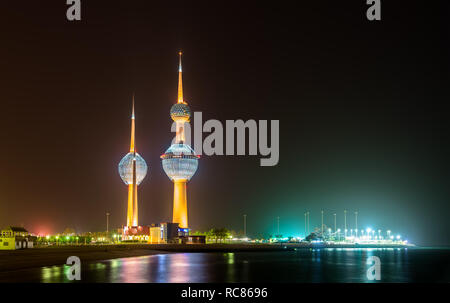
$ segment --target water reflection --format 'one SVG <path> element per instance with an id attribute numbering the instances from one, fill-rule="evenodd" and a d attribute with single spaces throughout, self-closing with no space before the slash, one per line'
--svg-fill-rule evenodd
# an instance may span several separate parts
<path id="1" fill-rule="evenodd" d="M 43 267 L 41 271 L 41 281 L 47 283 L 53 283 L 60 282 L 62 278 L 66 277 L 66 273 L 70 270 L 70 266 L 54 266 L 50 267 Z"/>
<path id="2" fill-rule="evenodd" d="M 167 282 L 172 283 L 184 283 L 194 279 L 191 275 L 193 276 L 198 274 L 201 275 L 201 272 L 193 272 L 193 267 L 195 266 L 190 266 L 188 254 L 184 253 L 182 254 L 178 254 L 173 257 L 171 261 L 171 266 L 168 267 L 168 275 Z M 201 270 L 201 267 L 197 268 Z"/>
<path id="3" fill-rule="evenodd" d="M 235 281 L 235 273 L 236 275 L 235 266 L 235 254 L 233 253 L 225 253 L 224 255 L 227 260 L 227 261 L 226 282 L 231 283 Z"/>
<path id="4" fill-rule="evenodd" d="M 160 282 L 180 283 L 203 282 L 374 282 L 367 280 L 366 272 L 369 267 L 366 262 L 370 256 L 378 256 L 381 260 L 381 282 L 422 282 L 443 281 L 450 282 L 449 271 L 444 269 L 440 275 L 429 272 L 438 268 L 446 268 L 450 262 L 450 256 L 448 252 L 433 252 L 428 250 L 366 249 L 302 249 L 294 251 L 272 252 L 202 253 L 189 253 L 167 254 L 107 260 L 99 262 L 82 263 L 81 282 L 114 282 L 137 283 Z M 58 282 L 69 282 L 66 277 L 66 273 L 70 270 L 70 265 L 38 268 L 0 274 L 0 281 L 37 282 L 53 283 Z"/>

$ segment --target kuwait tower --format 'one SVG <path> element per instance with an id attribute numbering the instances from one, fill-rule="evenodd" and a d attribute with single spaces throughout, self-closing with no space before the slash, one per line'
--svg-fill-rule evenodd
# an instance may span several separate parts
<path id="1" fill-rule="evenodd" d="M 128 186 L 128 198 L 127 221 L 127 227 L 138 226 L 138 208 L 137 187 L 145 177 L 148 169 L 145 160 L 136 152 L 135 145 L 135 123 L 134 100 L 134 95 L 133 98 L 133 102 L 131 120 L 131 135 L 130 152 L 123 157 L 119 164 L 118 169 L 120 176 L 125 184 Z"/>
<path id="2" fill-rule="evenodd" d="M 163 169 L 169 178 L 174 184 L 173 213 L 173 223 L 179 223 L 179 228 L 188 228 L 188 219 L 187 200 L 186 185 L 195 173 L 197 169 L 199 156 L 197 156 L 191 147 L 185 143 L 184 125 L 189 121 L 191 114 L 189 107 L 183 98 L 181 52 L 179 53 L 178 88 L 178 98 L 177 103 L 172 106 L 170 112 L 170 116 L 176 123 L 176 136 L 174 144 L 171 145 L 161 157 Z"/>

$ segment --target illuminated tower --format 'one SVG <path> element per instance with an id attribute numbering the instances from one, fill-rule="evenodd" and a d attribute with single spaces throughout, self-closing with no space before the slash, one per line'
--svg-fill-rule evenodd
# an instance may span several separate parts
<path id="1" fill-rule="evenodd" d="M 189 107 L 183 98 L 182 79 L 182 72 L 181 57 L 182 53 L 180 51 L 179 56 L 179 65 L 178 98 L 177 103 L 172 106 L 170 112 L 170 116 L 176 123 L 176 136 L 174 144 L 171 145 L 161 157 L 163 168 L 165 172 L 174 184 L 173 217 L 173 223 L 179 223 L 179 227 L 188 229 L 187 195 L 186 197 L 186 183 L 190 180 L 197 170 L 199 157 L 195 153 L 189 145 L 185 144 L 184 124 L 188 122 L 191 114 Z"/>
<path id="2" fill-rule="evenodd" d="M 135 145 L 135 124 L 134 101 L 134 95 L 133 97 L 133 103 L 131 121 L 131 137 L 130 152 L 123 157 L 119 164 L 118 169 L 120 176 L 126 185 L 128 185 L 128 199 L 127 222 L 127 226 L 138 226 L 138 209 L 137 188 L 138 186 L 146 176 L 148 167 L 144 159 L 136 152 Z"/>

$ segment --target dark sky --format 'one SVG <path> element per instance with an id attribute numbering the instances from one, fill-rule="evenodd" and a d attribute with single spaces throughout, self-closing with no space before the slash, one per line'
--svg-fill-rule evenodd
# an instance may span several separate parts
<path id="1" fill-rule="evenodd" d="M 450 245 L 449 194 L 449 125 L 446 104 L 449 99 L 449 11 L 446 1 L 382 1 L 382 22 L 370 22 L 365 18 L 366 0 L 332 1 L 261 2 L 223 1 L 82 1 L 82 22 L 67 22 L 65 0 L 46 1 L 5 1 L 0 4 L 1 47 L 0 51 L 1 101 L 0 122 L 0 225 L 23 225 L 35 233 L 60 232 L 67 226 L 81 232 L 105 230 L 105 212 L 111 212 L 111 224 L 118 227 L 125 223 L 127 191 L 117 172 L 117 164 L 129 149 L 131 94 L 136 94 L 137 148 L 149 165 L 149 174 L 140 187 L 139 198 L 140 224 L 169 221 L 171 217 L 173 186 L 163 171 L 159 157 L 168 147 L 171 139 L 169 110 L 177 95 L 177 51 L 183 49 L 185 98 L 193 111 L 202 111 L 204 119 L 280 120 L 280 163 L 274 167 L 259 167 L 259 156 L 203 156 L 196 174 L 188 185 L 189 220 L 193 230 L 224 226 L 236 230 L 242 229 L 242 214 L 247 214 L 250 235 L 274 234 L 276 217 L 280 217 L 280 232 L 285 235 L 303 235 L 305 210 L 311 211 L 311 226 L 320 226 L 320 210 L 325 209 L 325 224 L 333 225 L 332 213 L 338 213 L 338 224 L 342 229 L 344 208 L 349 211 L 349 228 L 354 226 L 353 211 L 359 211 L 359 227 L 390 229 L 421 245 Z"/>

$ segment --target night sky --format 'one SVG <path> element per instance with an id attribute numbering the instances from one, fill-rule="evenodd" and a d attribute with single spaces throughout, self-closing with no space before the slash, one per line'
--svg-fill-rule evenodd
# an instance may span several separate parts
<path id="1" fill-rule="evenodd" d="M 183 1 L 82 1 L 82 22 L 67 22 L 65 0 L 46 1 L 5 1 L 0 4 L 1 47 L 0 52 L 0 140 L 0 226 L 21 225 L 36 233 L 56 233 L 69 226 L 80 232 L 106 230 L 106 211 L 111 213 L 111 226 L 119 227 L 126 222 L 127 188 L 118 175 L 117 164 L 129 150 L 131 97 L 135 93 L 136 105 L 137 149 L 149 166 L 149 174 L 139 188 L 139 218 L 141 224 L 171 221 L 173 185 L 163 171 L 159 156 L 169 147 L 172 137 L 169 111 L 177 96 L 177 51 L 183 50 L 184 96 L 193 111 L 202 111 L 204 119 L 280 120 L 280 161 L 276 167 L 259 167 L 259 156 L 202 156 L 197 172 L 188 185 L 189 222 L 194 231 L 223 226 L 238 231 L 243 229 L 243 214 L 247 214 L 247 231 L 252 236 L 276 234 L 276 217 L 280 216 L 280 232 L 284 235 L 303 235 L 305 211 L 310 211 L 311 227 L 320 226 L 320 209 L 325 210 L 325 224 L 333 227 L 333 213 L 338 213 L 338 226 L 343 229 L 343 210 L 348 209 L 348 228 L 354 228 L 354 211 L 359 211 L 358 228 L 389 229 L 420 245 L 450 245 L 448 112 L 446 108 L 449 100 L 449 11 L 447 1 L 382 1 L 382 21 L 367 21 L 365 0 L 331 1 L 261 2 Z"/>

